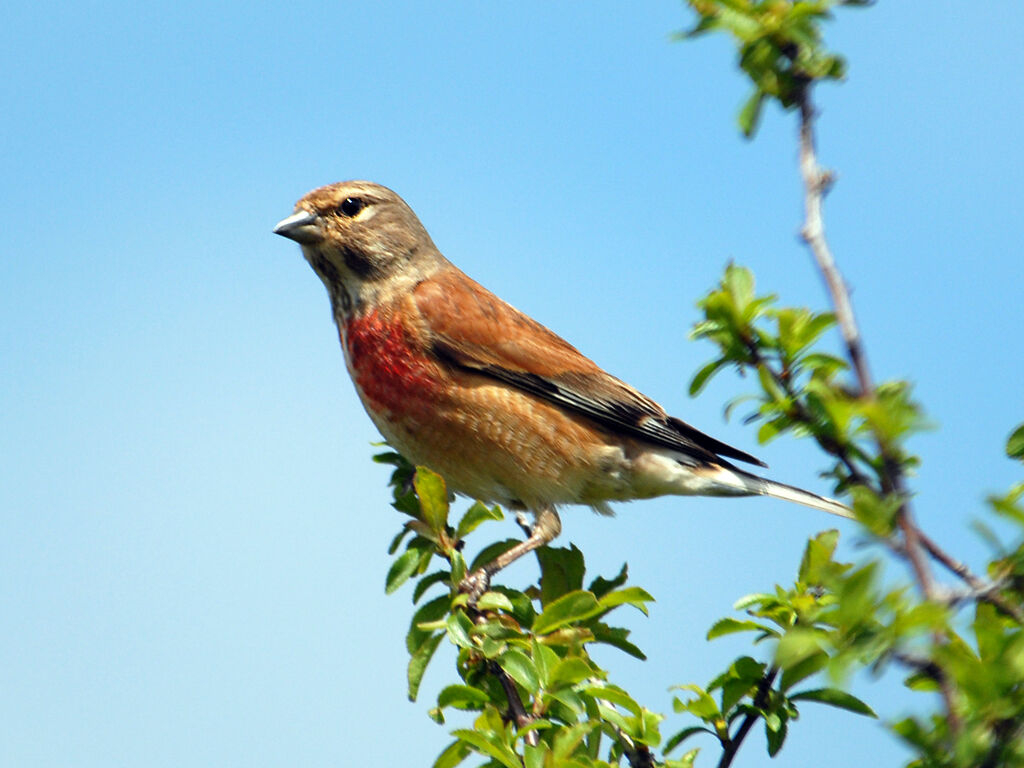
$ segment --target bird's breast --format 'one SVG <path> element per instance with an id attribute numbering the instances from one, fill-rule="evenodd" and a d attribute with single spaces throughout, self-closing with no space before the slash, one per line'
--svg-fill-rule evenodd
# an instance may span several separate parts
<path id="1" fill-rule="evenodd" d="M 366 406 L 377 415 L 400 415 L 428 408 L 440 383 L 436 366 L 416 340 L 413 332 L 400 321 L 375 310 L 349 318 L 342 327 L 342 343 L 349 372 Z"/>

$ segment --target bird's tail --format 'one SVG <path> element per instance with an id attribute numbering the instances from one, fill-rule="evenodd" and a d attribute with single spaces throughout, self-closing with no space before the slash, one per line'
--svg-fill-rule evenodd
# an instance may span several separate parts
<path id="1" fill-rule="evenodd" d="M 788 485 L 754 475 L 733 467 L 729 468 L 721 467 L 715 472 L 714 480 L 739 495 L 763 495 L 803 505 L 845 518 L 855 519 L 851 509 L 840 502 L 797 487 Z"/>

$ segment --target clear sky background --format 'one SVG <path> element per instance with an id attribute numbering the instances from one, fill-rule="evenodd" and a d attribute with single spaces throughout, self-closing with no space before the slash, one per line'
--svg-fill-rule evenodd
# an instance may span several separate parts
<path id="1" fill-rule="evenodd" d="M 411 613 L 408 590 L 385 598 L 386 546 L 403 519 L 389 507 L 385 470 L 369 462 L 376 436 L 347 379 L 323 288 L 292 243 L 270 233 L 300 195 L 326 182 L 362 177 L 389 185 L 409 200 L 446 256 L 686 420 L 766 459 L 778 479 L 825 491 L 820 455 L 790 439 L 757 447 L 752 428 L 722 421 L 722 404 L 748 385 L 729 374 L 691 401 L 686 383 L 713 350 L 687 339 L 701 297 L 731 258 L 754 269 L 760 285 L 790 303 L 823 307 L 824 292 L 796 235 L 802 213 L 792 116 L 768 111 L 756 142 L 739 139 L 733 117 L 746 92 L 725 41 L 671 44 L 668 35 L 692 21 L 678 2 L 245 4 L 184 1 L 169 3 L 96 2 L 13 4 L 0 31 L 0 200 L 4 240 L 0 278 L 0 764 L 6 766 L 234 766 L 429 765 L 450 737 L 424 715 L 452 663 L 451 649 L 438 656 L 417 704 L 406 702 L 404 633 Z M 986 551 L 969 529 L 985 494 L 1008 486 L 1020 470 L 1001 456 L 1005 437 L 1024 416 L 1024 355 L 1021 341 L 1024 11 L 1017 3 L 932 2 L 841 11 L 826 37 L 850 62 L 848 82 L 819 89 L 821 160 L 840 174 L 826 211 L 833 246 L 852 287 L 875 375 L 911 378 L 938 430 L 913 441 L 924 462 L 914 486 L 922 524 L 955 553 L 978 565 Z M 703 641 L 707 627 L 741 595 L 791 581 L 807 536 L 834 523 L 817 512 L 768 500 L 666 499 L 620 506 L 614 520 L 567 509 L 562 540 L 586 551 L 592 573 L 613 574 L 625 559 L 635 580 L 658 598 L 649 618 L 624 615 L 650 662 L 597 652 L 637 697 L 654 707 L 669 710 L 668 683 L 707 682 L 745 642 Z M 876 722 L 806 705 L 776 765 L 894 765 L 906 754 Z M 888 720 L 931 699 L 859 677 L 854 686 Z M 739 766 L 767 764 L 760 732 L 741 752 Z M 852 527 L 842 522 L 846 556 L 861 557 Z"/>

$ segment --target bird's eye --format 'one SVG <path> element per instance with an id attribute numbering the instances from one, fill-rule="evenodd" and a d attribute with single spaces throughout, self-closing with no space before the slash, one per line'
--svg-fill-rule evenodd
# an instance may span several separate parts
<path id="1" fill-rule="evenodd" d="M 365 203 L 360 199 L 349 197 L 342 202 L 338 210 L 343 216 L 351 218 L 356 216 L 365 207 Z"/>

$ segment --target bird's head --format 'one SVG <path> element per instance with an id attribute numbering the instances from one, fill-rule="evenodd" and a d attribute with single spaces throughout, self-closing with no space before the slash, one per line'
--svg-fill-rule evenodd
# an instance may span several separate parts
<path id="1" fill-rule="evenodd" d="M 294 214 L 279 222 L 273 232 L 299 242 L 307 260 L 326 285 L 333 299 L 354 302 L 403 289 L 409 289 L 443 263 L 443 259 L 416 215 L 401 197 L 386 187 L 367 181 L 346 181 L 314 189 L 297 202 Z"/>

